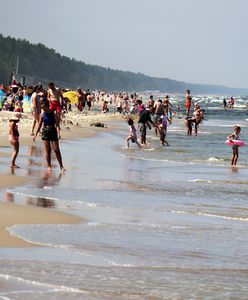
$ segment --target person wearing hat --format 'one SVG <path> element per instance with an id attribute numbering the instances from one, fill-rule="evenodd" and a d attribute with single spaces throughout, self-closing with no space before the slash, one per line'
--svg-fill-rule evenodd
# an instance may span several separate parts
<path id="1" fill-rule="evenodd" d="M 19 122 L 21 115 L 20 113 L 14 113 L 12 117 L 9 120 L 9 139 L 10 143 L 13 147 L 13 152 L 11 158 L 11 162 L 10 167 L 13 168 L 19 168 L 15 163 L 17 157 L 19 152 L 19 132 L 17 123 Z"/>

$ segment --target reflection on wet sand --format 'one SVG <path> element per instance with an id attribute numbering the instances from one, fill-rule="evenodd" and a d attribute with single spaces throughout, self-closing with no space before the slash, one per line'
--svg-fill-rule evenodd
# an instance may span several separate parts
<path id="1" fill-rule="evenodd" d="M 39 168 L 35 169 L 31 168 L 24 169 L 25 176 L 36 180 L 31 180 L 30 182 L 34 188 L 42 189 L 47 186 L 54 186 L 59 182 L 62 177 L 63 173 L 55 174 L 46 170 L 42 170 Z M 37 197 L 28 195 L 30 196 L 24 196 L 23 204 L 35 206 L 51 208 L 55 207 L 55 203 L 53 200 L 41 197 Z M 29 167 L 34 166 L 42 166 L 42 163 L 37 161 L 36 159 L 32 160 L 32 156 L 37 157 L 41 157 L 43 154 L 42 149 L 36 146 L 32 145 L 28 148 L 28 157 L 27 164 Z M 18 203 L 20 199 L 20 195 L 14 194 L 16 192 L 6 191 L 4 195 L 4 202 L 14 202 Z M 16 169 L 12 168 L 10 169 L 11 175 L 16 175 L 15 173 Z M 18 171 L 18 175 L 20 174 Z"/>
<path id="2" fill-rule="evenodd" d="M 55 207 L 55 202 L 53 200 L 39 197 L 26 197 L 27 201 L 27 204 L 30 205 L 36 206 L 39 207 L 46 207 L 51 208 Z"/>
<path id="3" fill-rule="evenodd" d="M 55 202 L 51 199 L 44 198 L 40 197 L 30 196 L 26 196 L 25 199 L 26 199 L 25 203 L 26 205 L 30 205 L 39 207 L 54 208 L 55 206 Z M 16 202 L 15 199 L 15 193 L 7 191 L 6 191 L 4 195 L 4 201 L 7 202 L 12 202 L 12 203 Z"/>
<path id="4" fill-rule="evenodd" d="M 34 145 L 32 145 L 28 147 L 28 156 L 42 157 L 43 155 L 42 148 L 38 147 Z"/>
<path id="5" fill-rule="evenodd" d="M 14 202 L 14 194 L 11 192 L 6 191 L 4 195 L 4 198 L 5 202 Z"/>

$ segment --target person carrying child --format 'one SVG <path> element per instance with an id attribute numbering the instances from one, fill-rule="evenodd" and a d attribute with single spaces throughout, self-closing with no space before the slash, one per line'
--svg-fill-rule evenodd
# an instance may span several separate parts
<path id="1" fill-rule="evenodd" d="M 236 125 L 234 128 L 234 132 L 231 134 L 227 136 L 227 139 L 232 142 L 232 141 L 236 140 L 240 140 L 239 136 L 241 129 L 241 127 Z M 238 150 L 239 146 L 235 144 L 232 147 L 233 152 L 231 160 L 231 164 L 232 166 L 236 165 L 239 155 L 239 151 Z"/>

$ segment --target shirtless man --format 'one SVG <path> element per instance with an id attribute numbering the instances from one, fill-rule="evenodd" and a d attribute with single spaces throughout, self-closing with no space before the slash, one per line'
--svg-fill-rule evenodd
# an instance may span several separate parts
<path id="1" fill-rule="evenodd" d="M 78 104 L 77 107 L 79 112 L 82 112 L 85 106 L 85 96 L 81 88 L 78 88 L 77 91 Z"/>
<path id="2" fill-rule="evenodd" d="M 155 102 L 153 109 L 154 109 L 154 113 L 153 118 L 154 123 L 158 124 L 159 119 L 164 115 L 164 108 L 162 102 L 162 101 L 163 100 L 159 99 Z M 158 132 L 158 128 L 156 127 L 155 127 L 155 133 L 157 136 Z"/>
<path id="3" fill-rule="evenodd" d="M 55 86 L 53 82 L 50 82 L 48 85 L 48 89 L 47 98 L 49 101 L 50 105 L 50 109 L 54 111 L 56 111 L 56 114 L 58 115 L 59 121 L 61 118 L 61 110 L 62 98 L 63 98 L 62 94 L 60 90 L 55 88 Z"/>
<path id="4" fill-rule="evenodd" d="M 31 136 L 34 136 L 34 131 L 37 124 L 38 126 L 40 114 L 41 113 L 40 100 L 40 92 L 42 92 L 42 86 L 41 84 L 34 86 L 33 92 L 31 98 L 31 112 L 33 116 L 33 119 L 31 132 Z"/>

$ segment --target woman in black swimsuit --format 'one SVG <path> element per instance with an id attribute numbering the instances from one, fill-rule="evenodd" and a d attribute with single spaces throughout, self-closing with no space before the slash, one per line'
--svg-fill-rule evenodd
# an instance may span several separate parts
<path id="1" fill-rule="evenodd" d="M 46 154 L 46 159 L 48 167 L 48 171 L 51 171 L 52 167 L 51 162 L 51 150 L 52 148 L 55 153 L 56 157 L 60 166 L 61 171 L 65 171 L 65 169 L 62 162 L 62 158 L 59 146 L 60 133 L 59 118 L 55 111 L 50 110 L 49 107 L 49 101 L 47 100 L 42 99 L 41 102 L 41 106 L 42 112 L 40 116 L 39 125 L 37 131 L 34 136 L 33 138 L 34 142 L 42 126 L 42 133 L 41 137 L 43 142 Z"/>

